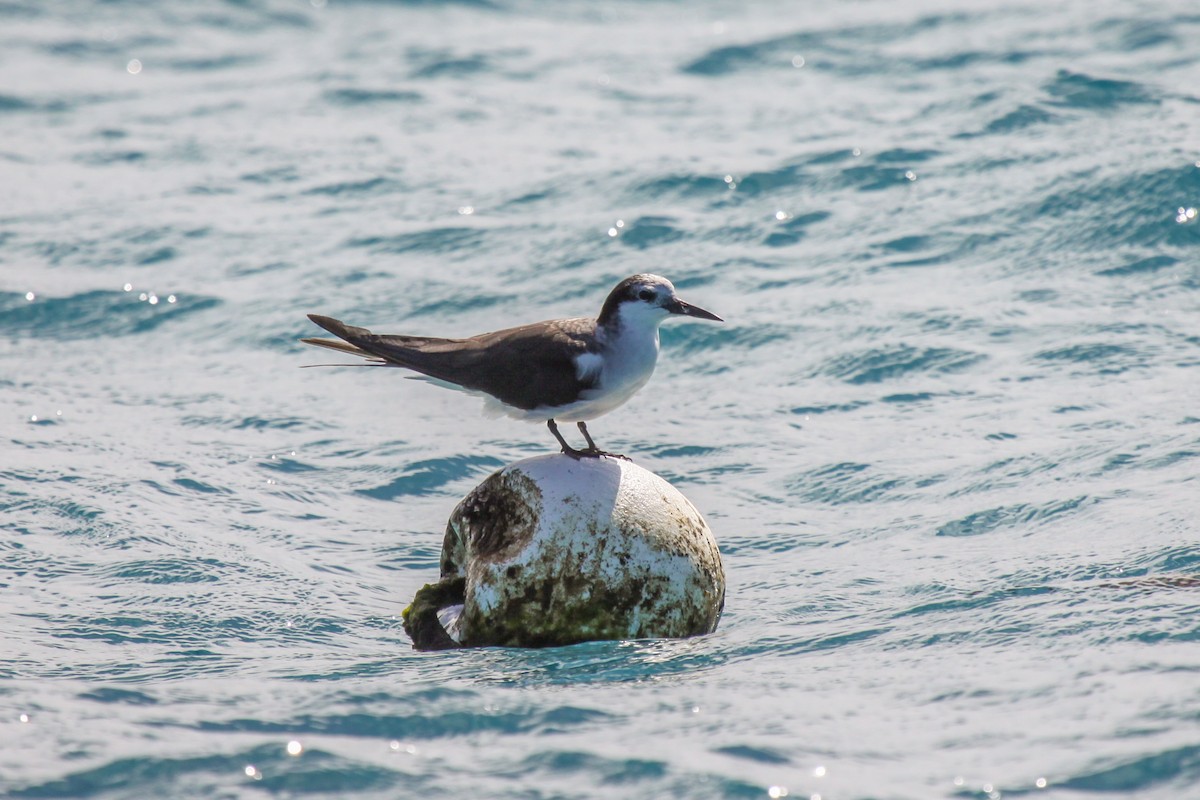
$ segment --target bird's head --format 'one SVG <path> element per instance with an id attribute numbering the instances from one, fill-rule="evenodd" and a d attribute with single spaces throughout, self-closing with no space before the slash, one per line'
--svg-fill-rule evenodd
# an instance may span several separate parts
<path id="1" fill-rule="evenodd" d="M 665 278 L 650 274 L 637 274 L 622 281 L 610 292 L 597 321 L 604 326 L 622 326 L 655 327 L 670 315 L 681 315 L 716 321 L 723 321 L 719 316 L 682 300 L 677 296 L 674 285 Z"/>

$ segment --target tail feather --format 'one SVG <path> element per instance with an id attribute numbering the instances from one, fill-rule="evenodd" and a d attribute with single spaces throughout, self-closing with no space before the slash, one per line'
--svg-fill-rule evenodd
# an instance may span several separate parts
<path id="1" fill-rule="evenodd" d="M 342 339 L 352 339 L 356 337 L 368 336 L 372 333 L 367 329 L 348 325 L 336 319 L 326 316 L 315 314 L 308 314 L 308 318 L 313 322 L 329 332 Z"/>
<path id="2" fill-rule="evenodd" d="M 299 341 L 303 343 L 326 348 L 340 352 L 368 359 L 369 360 L 382 362 L 385 360 L 345 341 L 319 338 L 303 338 Z"/>
<path id="3" fill-rule="evenodd" d="M 344 341 L 321 339 L 303 339 L 304 342 L 367 359 L 371 366 L 383 365 L 405 367 L 446 385 L 471 389 L 480 388 L 464 378 L 475 373 L 485 360 L 483 348 L 476 346 L 463 346 L 474 341 L 403 335 L 381 335 L 364 328 L 347 325 L 336 319 L 310 313 L 309 318 L 315 323 Z"/>

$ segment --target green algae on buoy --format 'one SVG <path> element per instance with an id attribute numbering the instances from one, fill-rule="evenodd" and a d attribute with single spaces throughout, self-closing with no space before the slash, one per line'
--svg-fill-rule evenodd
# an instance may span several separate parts
<path id="1" fill-rule="evenodd" d="M 441 557 L 441 581 L 422 588 L 404 613 L 405 629 L 418 649 L 482 646 L 555 646 L 595 640 L 686 637 L 714 631 L 724 603 L 725 579 L 717 544 L 703 517 L 682 494 L 662 478 L 628 461 L 611 458 L 573 458 L 557 454 L 522 460 L 491 475 L 460 502 L 450 516 Z"/>

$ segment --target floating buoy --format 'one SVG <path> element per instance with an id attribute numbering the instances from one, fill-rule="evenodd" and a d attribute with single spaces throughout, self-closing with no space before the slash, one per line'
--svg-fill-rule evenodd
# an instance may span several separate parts
<path id="1" fill-rule="evenodd" d="M 441 557 L 441 581 L 422 588 L 404 613 L 405 628 L 417 649 L 483 646 L 542 647 L 596 640 L 684 637 L 709 633 L 716 629 L 724 603 L 725 579 L 717 543 L 704 518 L 681 493 L 661 477 L 628 461 L 606 457 L 577 459 L 557 454 L 522 460 L 491 475 L 460 502 L 450 516 Z"/>

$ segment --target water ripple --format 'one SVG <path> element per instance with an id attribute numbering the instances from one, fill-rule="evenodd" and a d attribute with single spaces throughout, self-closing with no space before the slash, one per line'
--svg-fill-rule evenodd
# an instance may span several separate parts
<path id="1" fill-rule="evenodd" d="M 1052 787 L 1072 790 L 1110 793 L 1117 792 L 1123 793 L 1148 791 L 1163 784 L 1172 784 L 1177 786 L 1192 785 L 1200 778 L 1200 745 L 1191 745 L 1145 755 L 1132 759 L 1121 759 L 1116 763 L 1056 782 Z"/>
<path id="2" fill-rule="evenodd" d="M 818 374 L 830 375 L 856 385 L 877 383 L 916 373 L 943 374 L 966 370 L 987 358 L 981 354 L 952 348 L 936 347 L 919 348 L 909 345 L 884 345 L 842 355 L 830 359 L 818 370 Z"/>
<path id="3" fill-rule="evenodd" d="M 499 469 L 506 464 L 500 459 L 489 456 L 467 455 L 413 462 L 406 467 L 401 475 L 384 484 L 367 489 L 359 489 L 356 493 L 379 500 L 391 500 L 408 495 L 422 495 L 469 477 L 481 475 L 485 471 Z"/>
<path id="4" fill-rule="evenodd" d="M 1154 104 L 1161 101 L 1149 87 L 1136 83 L 1122 80 L 1097 78 L 1084 74 L 1060 70 L 1052 81 L 1043 86 L 1045 92 L 1052 98 L 1052 105 L 1081 110 L 1111 110 L 1127 104 Z"/>
<path id="5" fill-rule="evenodd" d="M 626 225 L 620 236 L 621 243 L 627 246 L 638 249 L 645 249 L 677 241 L 685 237 L 685 233 L 677 226 L 676 220 L 663 216 L 647 216 L 635 219 Z"/>
<path id="6" fill-rule="evenodd" d="M 939 527 L 936 535 L 952 537 L 973 536 L 989 533 L 999 529 L 1013 527 L 1026 527 L 1032 524 L 1048 521 L 1060 516 L 1096 504 L 1099 500 L 1085 495 L 1065 500 L 1055 501 L 1039 505 L 1021 504 L 993 508 L 972 513 L 964 517 L 946 523 Z"/>
<path id="7" fill-rule="evenodd" d="M 346 242 L 347 247 L 369 249 L 374 252 L 396 255 L 416 252 L 420 253 L 443 254 L 481 247 L 485 238 L 485 232 L 474 228 L 452 227 L 444 227 L 387 236 L 374 236 L 355 238 Z"/>

